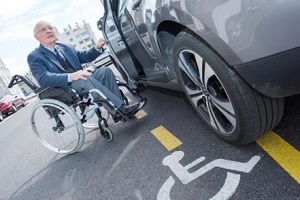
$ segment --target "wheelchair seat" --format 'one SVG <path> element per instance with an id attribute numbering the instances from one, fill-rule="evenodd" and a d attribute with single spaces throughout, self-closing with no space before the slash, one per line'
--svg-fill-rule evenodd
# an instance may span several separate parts
<path id="1" fill-rule="evenodd" d="M 38 96 L 40 100 L 47 99 L 54 99 L 62 102 L 68 105 L 69 106 L 74 104 L 79 100 L 78 97 L 78 96 L 72 88 L 66 87 L 59 88 L 57 87 L 49 87 L 38 93 Z"/>

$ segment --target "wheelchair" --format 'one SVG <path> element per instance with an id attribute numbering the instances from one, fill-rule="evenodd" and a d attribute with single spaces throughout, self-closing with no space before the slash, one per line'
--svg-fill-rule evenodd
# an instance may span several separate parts
<path id="1" fill-rule="evenodd" d="M 124 122 L 128 120 L 128 117 L 123 115 L 106 96 L 97 89 L 93 89 L 89 91 L 82 91 L 79 95 L 76 91 L 69 87 L 63 88 L 50 87 L 45 89 L 40 88 L 32 81 L 25 76 L 14 75 L 8 87 L 10 88 L 19 83 L 23 82 L 37 94 L 38 100 L 31 111 L 30 120 L 33 131 L 39 142 L 49 149 L 57 153 L 66 154 L 71 154 L 80 150 L 84 143 L 85 137 L 85 128 L 90 129 L 95 129 L 99 128 L 101 134 L 106 141 L 113 141 L 113 135 L 108 126 L 108 121 L 111 115 L 113 121 L 116 123 L 120 121 Z M 128 84 L 119 77 L 115 77 L 119 87 L 125 87 L 133 96 L 137 96 L 141 100 L 147 100 L 138 93 L 136 89 L 131 88 Z M 129 104 L 128 100 L 120 88 L 121 93 L 124 98 L 124 103 Z M 102 98 L 94 98 L 96 95 Z"/>

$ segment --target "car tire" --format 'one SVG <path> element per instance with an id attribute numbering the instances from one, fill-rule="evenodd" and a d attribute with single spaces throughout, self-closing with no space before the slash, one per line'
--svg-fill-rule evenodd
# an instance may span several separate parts
<path id="1" fill-rule="evenodd" d="M 273 129 L 280 121 L 282 117 L 284 109 L 284 98 L 270 98 L 259 93 L 253 89 L 239 77 L 239 76 L 232 68 L 231 69 L 221 57 L 196 35 L 188 31 L 184 31 L 176 36 L 173 49 L 175 69 L 180 83 L 188 99 L 198 114 L 212 129 L 219 137 L 231 143 L 239 145 L 244 145 L 254 141 L 263 134 Z"/>
<path id="2" fill-rule="evenodd" d="M 1 112 L 0 114 L 0 122 L 3 121 L 4 118 Z"/>
<path id="3" fill-rule="evenodd" d="M 12 112 L 15 113 L 17 112 L 17 107 L 14 105 L 12 105 Z"/>
<path id="4" fill-rule="evenodd" d="M 22 107 L 25 107 L 26 105 L 25 100 L 22 99 Z"/>

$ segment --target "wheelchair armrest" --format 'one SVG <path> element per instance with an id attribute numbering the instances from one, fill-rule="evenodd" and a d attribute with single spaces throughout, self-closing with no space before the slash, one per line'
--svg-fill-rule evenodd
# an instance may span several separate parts
<path id="1" fill-rule="evenodd" d="M 8 88 L 10 88 L 17 84 L 22 83 L 20 82 L 24 82 L 30 89 L 36 93 L 37 93 L 42 90 L 42 89 L 33 82 L 28 78 L 25 76 L 18 75 L 14 75 L 11 80 L 9 84 L 8 83 Z"/>

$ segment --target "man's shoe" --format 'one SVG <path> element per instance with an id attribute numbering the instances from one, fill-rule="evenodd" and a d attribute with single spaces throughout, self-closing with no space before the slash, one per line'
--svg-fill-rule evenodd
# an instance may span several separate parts
<path id="1" fill-rule="evenodd" d="M 142 100 L 134 104 L 130 105 L 122 105 L 119 109 L 122 113 L 124 115 L 128 117 L 128 118 L 132 118 L 146 103 L 146 99 L 142 99 Z"/>
<path id="2" fill-rule="evenodd" d="M 132 113 L 136 111 L 134 110 L 137 110 L 139 106 L 139 103 L 134 103 L 136 104 L 129 105 L 125 105 L 125 104 L 120 107 L 119 110 L 124 116 L 127 116 Z"/>
<path id="3" fill-rule="evenodd" d="M 145 98 L 141 100 L 137 103 L 137 105 L 136 109 L 126 116 L 128 116 L 128 118 L 132 118 L 139 110 L 141 110 L 146 103 L 146 99 Z"/>

